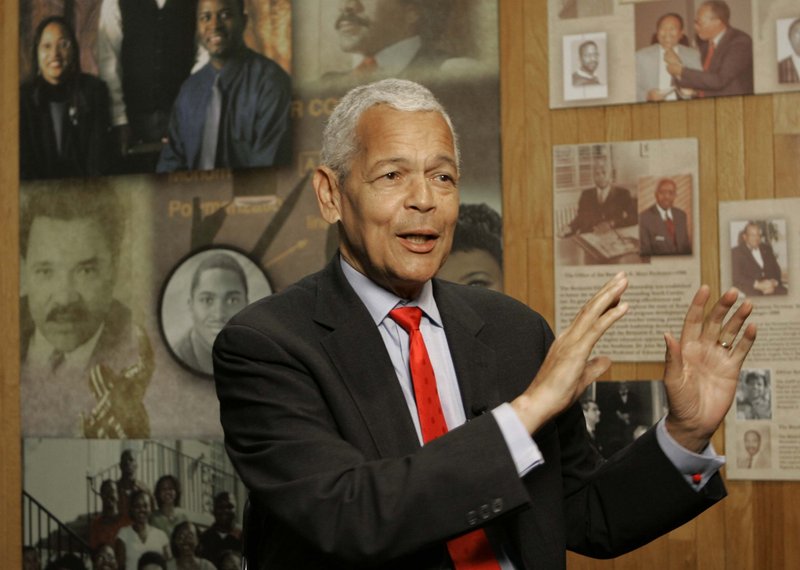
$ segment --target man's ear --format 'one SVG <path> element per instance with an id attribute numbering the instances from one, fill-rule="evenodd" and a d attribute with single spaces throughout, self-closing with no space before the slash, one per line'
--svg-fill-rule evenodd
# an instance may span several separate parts
<path id="1" fill-rule="evenodd" d="M 319 166 L 315 172 L 312 181 L 321 215 L 328 223 L 333 224 L 337 223 L 341 218 L 341 191 L 339 185 L 338 175 L 329 168 L 325 166 Z"/>

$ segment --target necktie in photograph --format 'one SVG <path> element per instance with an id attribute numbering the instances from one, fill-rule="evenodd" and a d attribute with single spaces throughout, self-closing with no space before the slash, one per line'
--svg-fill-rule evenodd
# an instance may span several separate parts
<path id="1" fill-rule="evenodd" d="M 410 369 L 423 440 L 426 443 L 446 433 L 448 429 L 442 410 L 434 373 L 419 325 L 423 311 L 418 307 L 402 307 L 390 311 L 389 316 L 409 334 L 409 355 Z M 447 548 L 456 570 L 501 570 L 490 544 L 487 535 L 483 529 L 477 529 L 447 542 Z"/>
<path id="2" fill-rule="evenodd" d="M 360 77 L 367 77 L 373 74 L 377 71 L 378 67 L 377 62 L 375 58 L 371 56 L 366 56 L 353 70 L 353 74 Z"/>
<path id="3" fill-rule="evenodd" d="M 222 95 L 219 85 L 219 73 L 213 83 L 211 97 L 207 108 L 203 131 L 200 161 L 199 167 L 204 170 L 214 169 L 216 164 L 216 157 L 222 105 Z"/>
<path id="4" fill-rule="evenodd" d="M 676 244 L 676 236 L 674 222 L 672 218 L 668 216 L 665 221 L 666 228 L 671 240 L 673 244 Z"/>
<path id="5" fill-rule="evenodd" d="M 708 42 L 708 50 L 705 58 L 703 62 L 703 70 L 706 71 L 710 68 L 711 63 L 714 53 L 715 49 L 715 45 L 713 40 Z M 705 97 L 705 92 L 702 90 L 698 90 L 698 97 Z"/>

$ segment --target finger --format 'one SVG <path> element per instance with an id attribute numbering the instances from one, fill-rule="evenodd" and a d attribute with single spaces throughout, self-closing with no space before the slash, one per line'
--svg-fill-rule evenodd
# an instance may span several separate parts
<path id="1" fill-rule="evenodd" d="M 745 300 L 723 326 L 720 332 L 718 340 L 723 347 L 731 347 L 745 322 L 752 312 L 753 306 L 749 300 Z"/>
<path id="2" fill-rule="evenodd" d="M 703 322 L 704 308 L 710 296 L 710 288 L 706 285 L 702 285 L 695 294 L 688 309 L 685 317 L 681 335 L 681 341 L 684 342 L 699 338 L 703 328 Z"/>
<path id="3" fill-rule="evenodd" d="M 757 335 L 757 327 L 753 322 L 747 325 L 741 338 L 731 351 L 731 356 L 740 368 L 754 343 Z"/>
<path id="4" fill-rule="evenodd" d="M 609 369 L 612 363 L 611 359 L 605 356 L 598 356 L 588 361 L 584 369 L 582 386 L 584 389 L 589 385 L 596 380 Z"/>
<path id="5" fill-rule="evenodd" d="M 570 328 L 577 336 L 582 337 L 585 333 L 596 321 L 602 315 L 617 306 L 618 306 L 621 296 L 628 286 L 628 281 L 624 272 L 620 272 L 607 282 L 601 288 L 580 310 L 571 324 Z"/>
<path id="6" fill-rule="evenodd" d="M 669 377 L 671 370 L 675 369 L 680 370 L 681 366 L 682 353 L 680 344 L 673 335 L 668 332 L 664 334 L 664 338 L 666 347 L 665 354 L 665 371 L 664 376 L 665 378 Z"/>
<path id="7" fill-rule="evenodd" d="M 713 306 L 706 319 L 703 328 L 702 339 L 715 343 L 719 340 L 723 323 L 727 315 L 738 299 L 738 290 L 732 287 L 722 295 Z"/>

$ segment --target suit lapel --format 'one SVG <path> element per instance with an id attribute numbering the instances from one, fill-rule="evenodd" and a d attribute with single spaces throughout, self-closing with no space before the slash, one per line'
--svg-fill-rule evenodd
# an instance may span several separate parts
<path id="1" fill-rule="evenodd" d="M 456 372 L 467 419 L 470 419 L 495 407 L 503 402 L 497 388 L 497 383 L 493 381 L 497 373 L 496 356 L 494 351 L 476 337 L 484 325 L 483 319 L 466 303 L 438 281 L 434 279 L 434 293 L 439 310 L 442 317 L 448 343 Z"/>
<path id="2" fill-rule="evenodd" d="M 343 383 L 359 409 L 363 421 L 381 457 L 395 457 L 412 453 L 420 447 L 419 441 L 403 395 L 381 336 L 365 307 L 344 277 L 337 257 L 328 266 L 318 284 L 317 303 L 314 320 L 333 330 L 321 342 L 336 368 Z"/>

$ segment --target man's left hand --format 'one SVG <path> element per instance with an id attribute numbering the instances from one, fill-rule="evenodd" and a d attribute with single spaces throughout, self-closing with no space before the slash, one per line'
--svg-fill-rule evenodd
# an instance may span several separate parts
<path id="1" fill-rule="evenodd" d="M 682 72 L 683 67 L 682 62 L 679 56 L 671 48 L 665 51 L 664 60 L 667 65 L 667 70 L 669 74 L 676 78 L 680 79 Z"/>
<path id="2" fill-rule="evenodd" d="M 669 403 L 669 410 L 666 420 L 666 427 L 671 436 L 686 449 L 698 453 L 702 451 L 724 418 L 733 400 L 741 367 L 756 337 L 756 325 L 751 323 L 745 326 L 745 322 L 752 311 L 753 305 L 746 299 L 727 321 L 724 320 L 738 299 L 738 290 L 731 289 L 721 296 L 705 319 L 703 317 L 704 308 L 710 297 L 710 288 L 704 284 L 695 295 L 685 318 L 680 341 L 676 340 L 669 332 L 664 335 L 667 347 L 664 381 Z M 735 340 L 744 326 L 744 331 L 740 339 Z"/>

